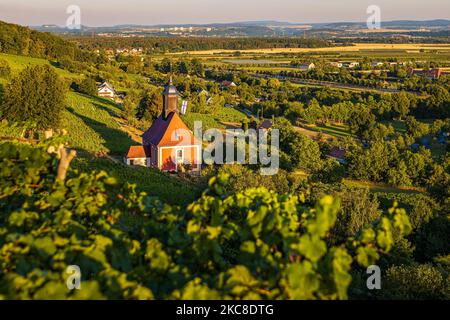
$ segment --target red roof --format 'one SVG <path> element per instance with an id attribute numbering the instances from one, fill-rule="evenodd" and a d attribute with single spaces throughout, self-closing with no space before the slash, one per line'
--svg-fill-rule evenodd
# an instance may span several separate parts
<path id="1" fill-rule="evenodd" d="M 174 113 L 170 113 L 167 119 L 164 119 L 162 115 L 157 118 L 153 123 L 152 125 L 142 136 L 145 145 L 153 144 L 151 145 L 157 146 L 164 135 L 168 126 L 170 122 L 173 117 Z"/>
<path id="2" fill-rule="evenodd" d="M 143 146 L 131 146 L 129 149 L 127 156 L 127 158 L 145 158 L 149 157 L 149 153 L 147 149 Z"/>
<path id="3" fill-rule="evenodd" d="M 231 81 L 225 80 L 223 81 L 222 82 L 222 86 L 228 87 L 231 86 L 235 86 L 235 83 Z"/>
<path id="4" fill-rule="evenodd" d="M 343 149 L 336 147 L 332 147 L 334 148 L 331 148 L 329 155 L 332 157 L 339 159 L 344 159 L 346 154 L 346 151 Z"/>
<path id="5" fill-rule="evenodd" d="M 407 69 L 408 76 L 418 75 L 419 76 L 425 76 L 431 79 L 439 79 L 443 72 L 442 73 L 442 69 L 438 68 L 434 68 L 429 70 L 417 69 L 411 68 L 411 67 Z"/>
<path id="6" fill-rule="evenodd" d="M 166 120 L 162 115 L 155 120 L 150 128 L 142 135 L 143 141 L 143 145 L 164 146 L 189 145 L 195 145 L 200 144 L 188 128 L 181 119 L 177 113 L 173 112 L 168 115 Z M 174 139 L 178 129 L 180 133 L 187 132 L 189 136 L 187 137 L 184 136 L 180 137 L 180 140 L 174 140 Z"/>

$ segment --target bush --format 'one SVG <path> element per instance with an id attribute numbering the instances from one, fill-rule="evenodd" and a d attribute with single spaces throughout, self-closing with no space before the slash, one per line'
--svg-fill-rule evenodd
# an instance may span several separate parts
<path id="1" fill-rule="evenodd" d="M 385 284 L 382 283 L 382 288 L 381 293 L 384 298 L 405 300 L 406 299 L 449 299 L 448 290 L 448 284 L 446 280 L 438 270 L 429 264 L 423 264 L 425 265 L 401 266 L 393 266 L 387 270 Z"/>
<path id="2" fill-rule="evenodd" d="M 3 103 L 0 109 L 2 115 L 12 122 L 31 122 L 39 129 L 58 128 L 65 105 L 65 97 L 66 87 L 55 72 L 48 66 L 37 66 L 26 68 L 6 86 Z"/>
<path id="3" fill-rule="evenodd" d="M 97 96 L 97 85 L 95 81 L 93 79 L 89 78 L 84 78 L 78 86 L 78 92 L 91 96 Z"/>

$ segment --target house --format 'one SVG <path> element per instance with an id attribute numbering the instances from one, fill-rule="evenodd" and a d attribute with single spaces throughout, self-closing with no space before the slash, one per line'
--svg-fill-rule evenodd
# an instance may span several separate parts
<path id="1" fill-rule="evenodd" d="M 301 64 L 297 67 L 303 71 L 309 71 L 314 69 L 315 68 L 315 64 L 310 62 L 306 62 Z"/>
<path id="2" fill-rule="evenodd" d="M 343 66 L 344 65 L 340 62 L 329 62 L 330 65 L 338 68 L 342 68 Z"/>
<path id="3" fill-rule="evenodd" d="M 112 99 L 114 99 L 116 95 L 115 92 L 114 88 L 108 83 L 106 82 L 104 82 L 98 86 L 98 96 L 105 98 Z"/>
<path id="4" fill-rule="evenodd" d="M 202 88 L 200 88 L 196 91 L 198 95 L 204 95 L 209 97 L 209 95 L 210 95 L 208 91 Z"/>
<path id="5" fill-rule="evenodd" d="M 343 61 L 342 64 L 343 67 L 348 68 L 354 68 L 358 66 L 359 66 L 359 62 L 349 61 Z"/>
<path id="6" fill-rule="evenodd" d="M 328 157 L 336 159 L 339 163 L 343 164 L 347 164 L 347 161 L 345 160 L 346 154 L 346 150 L 338 147 L 332 147 L 329 152 Z"/>
<path id="7" fill-rule="evenodd" d="M 384 63 L 379 61 L 375 61 L 371 63 L 371 66 L 374 67 L 380 67 L 384 65 Z"/>
<path id="8" fill-rule="evenodd" d="M 148 149 L 143 146 L 131 146 L 126 156 L 125 161 L 127 165 L 143 166 L 148 167 L 150 166 L 150 153 Z"/>
<path id="9" fill-rule="evenodd" d="M 221 86 L 225 88 L 234 87 L 236 87 L 236 84 L 234 82 L 226 80 L 224 80 L 223 82 L 222 80 Z"/>
<path id="10" fill-rule="evenodd" d="M 264 130 L 265 131 L 269 131 L 271 130 L 273 125 L 273 121 L 268 119 L 266 119 L 259 125 L 258 129 Z"/>
<path id="11" fill-rule="evenodd" d="M 435 68 L 428 70 L 419 69 L 415 69 L 411 67 L 407 68 L 407 73 L 408 77 L 413 77 L 411 76 L 416 75 L 420 77 L 426 77 L 431 80 L 436 80 L 440 78 L 440 76 L 447 73 L 441 68 Z"/>
<path id="12" fill-rule="evenodd" d="M 179 93 L 170 80 L 163 93 L 163 110 L 161 115 L 155 120 L 150 128 L 142 135 L 143 145 L 141 149 L 136 150 L 139 156 L 146 155 L 146 166 L 161 169 L 159 170 L 168 172 L 177 171 L 200 171 L 201 167 L 201 143 L 188 128 L 179 116 L 178 105 Z M 134 147 L 131 147 L 129 152 L 133 155 Z"/>

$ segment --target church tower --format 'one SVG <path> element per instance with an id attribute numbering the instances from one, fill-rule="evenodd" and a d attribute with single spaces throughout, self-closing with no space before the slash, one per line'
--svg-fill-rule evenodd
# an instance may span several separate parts
<path id="1" fill-rule="evenodd" d="M 172 83 L 172 79 L 171 77 L 169 82 L 165 87 L 165 88 L 163 92 L 163 107 L 162 116 L 165 121 L 172 112 L 177 113 L 178 113 L 178 98 L 179 94 L 176 88 Z"/>

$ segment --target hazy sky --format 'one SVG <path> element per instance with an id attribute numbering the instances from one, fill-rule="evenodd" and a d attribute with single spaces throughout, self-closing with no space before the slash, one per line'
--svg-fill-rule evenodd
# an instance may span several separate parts
<path id="1" fill-rule="evenodd" d="M 419 20 L 443 18 L 450 19 L 450 0 L 163 0 L 158 1 L 154 0 L 0 0 L 0 20 L 26 25 L 32 25 L 53 24 L 64 25 L 67 18 L 66 9 L 70 4 L 78 5 L 81 9 L 81 24 L 91 26 L 105 26 L 130 23 L 137 24 L 191 23 L 230 22 L 249 20 L 273 20 L 308 23 L 315 22 L 356 21 L 367 21 L 366 7 L 373 4 L 381 7 L 381 20 L 406 19 Z"/>

